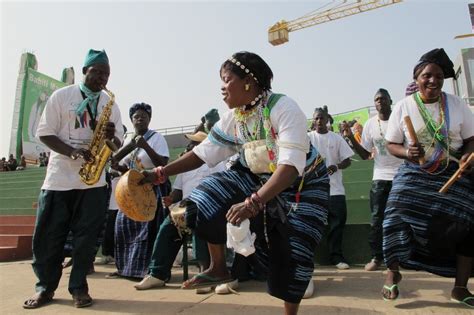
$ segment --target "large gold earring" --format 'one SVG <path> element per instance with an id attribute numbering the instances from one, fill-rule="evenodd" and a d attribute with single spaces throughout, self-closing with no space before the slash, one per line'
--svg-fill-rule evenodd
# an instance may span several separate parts
<path id="1" fill-rule="evenodd" d="M 250 89 L 250 84 L 245 84 L 245 91 L 249 91 Z"/>

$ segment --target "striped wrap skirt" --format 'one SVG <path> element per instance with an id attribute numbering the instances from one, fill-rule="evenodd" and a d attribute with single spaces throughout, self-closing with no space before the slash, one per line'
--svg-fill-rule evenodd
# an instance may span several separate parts
<path id="1" fill-rule="evenodd" d="M 395 262 L 399 262 L 401 267 L 414 270 L 423 270 L 440 276 L 451 277 L 456 276 L 456 254 L 474 258 L 474 186 L 472 179 L 465 177 L 458 179 L 449 189 L 445 195 L 437 192 L 457 169 L 458 165 L 452 161 L 445 171 L 438 175 L 429 174 L 407 163 L 402 165 L 394 179 L 392 189 L 388 199 L 383 226 L 383 248 L 385 263 L 389 266 Z"/>
<path id="2" fill-rule="evenodd" d="M 291 303 L 299 303 L 313 274 L 315 249 L 321 239 L 327 221 L 329 188 L 329 179 L 324 162 L 316 163 L 317 154 L 307 164 L 307 169 L 312 165 L 311 171 L 304 174 L 304 184 L 298 205 L 295 201 L 295 196 L 302 177 L 298 177 L 294 184 L 280 194 L 278 199 L 283 202 L 284 216 L 284 221 L 277 215 L 270 215 L 268 210 L 251 219 L 251 231 L 256 233 L 255 247 L 258 260 L 268 273 L 268 292 L 273 296 Z M 194 226 L 196 235 L 212 244 L 226 244 L 226 220 L 225 215 L 232 205 L 243 201 L 254 192 L 258 190 L 268 177 L 255 175 L 247 168 L 238 163 L 228 170 L 206 177 L 197 188 L 192 191 L 187 209 L 187 222 Z"/>

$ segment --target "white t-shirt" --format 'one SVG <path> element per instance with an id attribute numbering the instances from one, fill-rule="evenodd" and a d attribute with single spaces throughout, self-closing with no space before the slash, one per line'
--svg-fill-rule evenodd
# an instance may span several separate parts
<path id="1" fill-rule="evenodd" d="M 182 191 L 182 198 L 184 199 L 188 197 L 191 193 L 193 189 L 197 187 L 202 180 L 204 178 L 214 173 L 219 172 L 226 170 L 225 163 L 221 162 L 214 167 L 210 168 L 205 164 L 198 168 L 194 170 L 183 173 L 177 175 L 173 185 L 173 189 L 177 189 Z"/>
<path id="2" fill-rule="evenodd" d="M 383 180 L 392 181 L 399 167 L 403 160 L 395 157 L 389 153 L 386 147 L 386 142 L 384 136 L 386 132 L 388 124 L 388 120 L 384 121 L 379 119 L 378 114 L 368 120 L 365 124 L 363 129 L 362 136 L 361 145 L 366 151 L 371 152 L 373 148 L 375 148 L 373 180 Z"/>
<path id="3" fill-rule="evenodd" d="M 115 210 L 119 209 L 118 205 L 116 201 L 115 194 L 116 187 L 120 177 L 116 177 L 111 180 L 111 194 L 109 204 L 109 210 Z"/>
<path id="4" fill-rule="evenodd" d="M 408 115 L 410 117 L 419 141 L 424 146 L 425 152 L 425 158 L 428 160 L 433 153 L 432 143 L 433 139 L 426 127 L 415 100 L 413 96 L 408 96 L 397 103 L 393 109 L 388 125 L 387 132 L 385 136 L 386 140 L 395 143 L 403 143 L 406 148 L 410 137 L 403 118 Z M 474 119 L 473 114 L 463 100 L 456 96 L 446 93 L 449 112 L 449 144 L 455 151 L 463 146 L 463 140 L 474 136 Z M 424 105 L 437 123 L 439 116 L 439 104 L 435 103 Z"/>
<path id="5" fill-rule="evenodd" d="M 321 134 L 316 131 L 310 131 L 308 135 L 313 146 L 315 146 L 320 154 L 325 160 L 326 166 L 335 165 L 339 164 L 344 160 L 353 156 L 354 153 L 346 141 L 339 134 L 329 131 L 325 134 Z M 341 195 L 345 195 L 345 190 L 343 184 L 342 170 L 338 170 L 330 176 L 330 196 Z"/>
<path id="6" fill-rule="evenodd" d="M 290 165 L 295 167 L 301 176 L 306 165 L 306 155 L 309 150 L 309 141 L 306 130 L 307 122 L 306 117 L 294 100 L 286 96 L 282 96 L 273 107 L 270 113 L 270 120 L 273 127 L 278 136 L 279 150 L 277 165 Z M 211 141 L 209 135 L 202 143 L 193 148 L 193 152 L 210 167 L 214 166 L 239 152 L 241 146 L 233 146 L 225 145 Z M 237 141 L 242 144 L 246 142 L 234 119 L 234 109 L 224 113 L 218 122 L 214 125 L 213 129 L 221 138 L 232 142 Z M 257 118 L 257 114 L 248 118 L 247 122 L 248 130 L 252 130 Z"/>
<path id="7" fill-rule="evenodd" d="M 132 158 L 132 156 L 136 155 L 137 164 L 141 165 L 145 169 L 151 169 L 155 167 L 155 166 L 148 155 L 144 149 L 138 148 L 133 151 L 124 158 L 121 163 L 122 164 L 128 165 Z M 150 147 L 158 154 L 165 157 L 169 157 L 169 149 L 166 140 L 159 132 L 155 132 L 147 141 Z M 129 137 L 131 138 L 125 142 L 124 146 L 130 142 L 133 137 Z"/>
<path id="8" fill-rule="evenodd" d="M 93 132 L 89 125 L 90 119 L 89 112 L 85 110 L 83 116 L 79 117 L 75 112 L 77 107 L 83 100 L 83 98 L 78 85 L 71 85 L 55 91 L 48 100 L 44 110 L 36 132 L 36 137 L 54 135 L 67 144 L 75 148 L 87 148 L 91 141 L 93 136 Z M 104 171 L 99 181 L 95 184 L 90 186 L 82 182 L 78 173 L 84 161 L 82 159 L 72 160 L 70 157 L 51 151 L 45 179 L 43 184 L 42 189 L 61 191 L 75 189 L 86 189 L 100 187 L 106 185 Z M 116 131 L 115 136 L 121 140 L 123 137 L 123 126 L 118 105 L 114 103 L 109 120 L 115 124 Z M 97 116 L 97 121 L 104 107 L 109 100 L 108 95 L 102 91 L 99 98 Z"/>

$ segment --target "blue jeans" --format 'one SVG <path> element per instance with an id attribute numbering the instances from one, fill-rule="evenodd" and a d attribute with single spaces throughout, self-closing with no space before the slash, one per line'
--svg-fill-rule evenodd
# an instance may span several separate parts
<path id="1" fill-rule="evenodd" d="M 371 221 L 371 225 L 369 234 L 368 239 L 371 250 L 372 256 L 375 259 L 379 261 L 383 261 L 383 251 L 382 247 L 383 233 L 383 228 L 382 226 L 384 218 L 384 214 L 386 206 L 390 191 L 392 187 L 392 181 L 380 180 L 374 180 L 372 183 L 372 187 L 370 193 Z"/>

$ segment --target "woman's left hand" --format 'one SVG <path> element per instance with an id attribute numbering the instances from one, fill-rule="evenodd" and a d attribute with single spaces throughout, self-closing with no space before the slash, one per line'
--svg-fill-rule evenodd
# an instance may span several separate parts
<path id="1" fill-rule="evenodd" d="M 474 175 L 474 159 L 471 159 L 470 163 L 467 165 L 465 167 L 460 176 L 465 176 Z M 460 160 L 460 165 L 464 165 L 468 160 L 469 156 L 473 153 L 467 153 L 463 154 Z"/>
<path id="2" fill-rule="evenodd" d="M 241 202 L 233 205 L 231 207 L 227 213 L 226 216 L 227 221 L 234 225 L 239 225 L 246 219 L 250 218 L 252 215 L 245 205 L 245 202 Z"/>
<path id="3" fill-rule="evenodd" d="M 136 146 L 139 148 L 145 149 L 148 145 L 149 146 L 147 142 L 143 136 L 138 136 L 135 138 L 136 144 Z"/>

